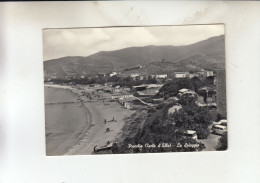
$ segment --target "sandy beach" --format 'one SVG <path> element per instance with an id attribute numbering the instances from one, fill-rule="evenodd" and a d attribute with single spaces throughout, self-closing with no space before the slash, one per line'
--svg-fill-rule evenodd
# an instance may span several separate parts
<path id="1" fill-rule="evenodd" d="M 48 97 L 45 96 L 45 103 L 51 102 L 46 99 L 48 98 L 52 98 L 55 92 L 58 96 L 58 102 L 66 101 L 67 102 L 72 102 L 68 104 L 46 104 L 46 143 L 47 155 L 69 155 L 88 154 L 92 154 L 95 145 L 100 146 L 104 145 L 108 142 L 115 142 L 120 136 L 123 133 L 122 130 L 125 124 L 125 119 L 133 114 L 135 111 L 123 108 L 118 102 L 110 100 L 110 94 L 104 94 L 104 100 L 95 95 L 91 95 L 94 97 L 90 100 L 86 95 L 82 95 L 82 91 L 90 93 L 93 91 L 93 88 L 82 87 L 56 86 L 48 86 L 48 90 L 57 90 Z M 71 93 L 66 96 L 62 98 L 59 92 L 64 92 L 64 90 Z M 52 117 L 51 112 L 55 113 L 54 118 L 56 119 L 48 119 L 47 115 Z M 109 128 L 110 132 L 106 132 L 107 128 Z"/>

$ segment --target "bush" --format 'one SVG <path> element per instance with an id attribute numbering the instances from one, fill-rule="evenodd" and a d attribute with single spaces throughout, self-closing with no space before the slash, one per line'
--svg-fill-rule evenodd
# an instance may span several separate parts
<path id="1" fill-rule="evenodd" d="M 153 101 L 153 99 L 148 97 L 147 98 L 143 98 L 142 100 L 147 103 L 152 103 Z"/>
<path id="2" fill-rule="evenodd" d="M 155 113 L 156 111 L 157 110 L 153 108 L 149 108 L 147 112 L 150 114 L 151 113 Z"/>
<path id="3" fill-rule="evenodd" d="M 159 103 L 161 104 L 157 105 L 156 109 L 162 109 L 165 105 L 165 103 Z"/>
<path id="4" fill-rule="evenodd" d="M 217 147 L 215 148 L 218 152 L 219 151 L 227 150 L 228 146 L 228 144 L 227 133 L 223 134 L 221 138 L 219 140 Z"/>
<path id="5" fill-rule="evenodd" d="M 210 131 L 207 127 L 206 129 L 202 128 L 197 128 L 199 129 L 195 129 L 197 133 L 198 138 L 201 139 L 205 139 L 209 136 L 210 132 Z"/>

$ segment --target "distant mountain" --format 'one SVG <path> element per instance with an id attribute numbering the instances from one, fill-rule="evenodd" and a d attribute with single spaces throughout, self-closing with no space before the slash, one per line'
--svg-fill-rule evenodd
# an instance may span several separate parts
<path id="1" fill-rule="evenodd" d="M 113 51 L 102 51 L 87 57 L 81 57 L 77 56 L 71 57 L 65 57 L 44 62 L 44 70 L 45 78 L 52 76 L 60 77 L 69 76 L 74 76 L 78 77 L 84 75 L 95 75 L 99 73 L 107 73 L 113 71 L 123 71 L 129 68 L 141 65 L 147 66 L 148 73 L 154 73 L 178 71 L 197 70 L 202 68 L 207 69 L 224 69 L 225 65 L 225 42 L 223 34 L 222 36 L 213 37 L 190 45 L 182 46 L 155 46 L 135 47 L 131 47 Z M 138 70 L 133 70 L 130 72 L 139 72 Z M 141 68 L 140 72 L 143 71 Z"/>

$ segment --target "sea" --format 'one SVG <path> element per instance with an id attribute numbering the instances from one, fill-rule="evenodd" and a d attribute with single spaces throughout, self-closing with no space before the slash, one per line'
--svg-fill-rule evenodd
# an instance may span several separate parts
<path id="1" fill-rule="evenodd" d="M 45 86 L 45 123 L 46 147 L 46 155 L 64 155 L 75 143 L 82 130 L 86 127 L 87 123 L 87 114 L 83 107 L 80 107 L 80 103 L 74 103 L 77 99 L 77 94 L 73 93 L 68 89 L 57 88 Z"/>

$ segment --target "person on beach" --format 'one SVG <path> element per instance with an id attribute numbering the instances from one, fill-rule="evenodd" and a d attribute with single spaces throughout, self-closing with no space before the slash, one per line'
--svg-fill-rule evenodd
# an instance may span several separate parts
<path id="1" fill-rule="evenodd" d="M 106 118 L 104 121 L 105 125 L 106 123 Z"/>
<path id="2" fill-rule="evenodd" d="M 96 152 L 96 149 L 97 145 L 95 145 L 94 148 L 94 152 Z"/>

